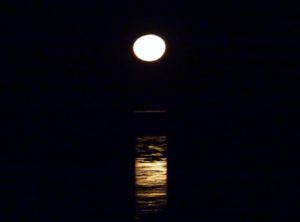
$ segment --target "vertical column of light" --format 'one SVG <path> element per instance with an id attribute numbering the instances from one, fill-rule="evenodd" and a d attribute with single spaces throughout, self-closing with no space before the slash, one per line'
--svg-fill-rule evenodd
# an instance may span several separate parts
<path id="1" fill-rule="evenodd" d="M 136 221 L 141 221 L 145 218 L 157 215 L 165 209 L 167 205 L 167 158 L 166 154 L 167 146 L 167 136 L 141 136 L 136 138 L 136 147 L 135 170 L 136 202 L 137 209 L 136 216 Z M 148 34 L 142 36 L 135 41 L 133 45 L 133 54 L 139 59 L 145 62 L 154 62 L 162 58 L 166 50 L 166 44 L 162 38 L 153 34 Z M 141 110 L 135 112 L 150 113 L 157 112 L 157 110 Z"/>
<path id="2" fill-rule="evenodd" d="M 164 210 L 167 205 L 167 158 L 166 154 L 167 150 L 167 136 L 144 136 L 142 137 L 136 137 L 136 148 L 135 171 L 136 198 L 137 212 L 137 218 L 139 218 L 156 215 Z"/>

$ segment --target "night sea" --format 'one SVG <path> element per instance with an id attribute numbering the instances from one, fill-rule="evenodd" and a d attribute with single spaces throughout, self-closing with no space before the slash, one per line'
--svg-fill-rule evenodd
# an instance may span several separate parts
<path id="1" fill-rule="evenodd" d="M 159 221 L 232 222 L 290 222 L 298 208 L 293 204 L 299 201 L 299 146 L 300 134 L 298 117 L 300 111 L 299 70 L 299 58 L 300 46 L 296 6 L 264 1 L 247 3 L 242 1 L 217 1 L 213 2 L 185 1 L 160 2 L 114 1 L 38 1 L 4 0 L 0 13 L 1 40 L 0 49 L 0 104 L 1 108 L 0 129 L 0 222 L 99 222 L 114 221 L 137 222 Z M 166 45 L 165 54 L 156 62 L 145 62 L 136 57 L 132 48 L 136 39 L 145 34 L 156 34 L 164 40 Z"/>

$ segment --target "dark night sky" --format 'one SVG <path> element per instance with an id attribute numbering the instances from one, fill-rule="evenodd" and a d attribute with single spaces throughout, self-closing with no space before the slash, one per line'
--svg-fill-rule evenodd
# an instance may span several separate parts
<path id="1" fill-rule="evenodd" d="M 223 172 L 225 165 L 232 174 L 236 169 L 249 170 L 255 175 L 267 175 L 251 179 L 252 174 L 243 173 L 244 177 L 254 181 L 253 190 L 277 192 L 277 207 L 287 213 L 287 195 L 296 195 L 296 155 L 291 147 L 298 144 L 299 132 L 297 118 L 299 110 L 299 26 L 297 5 L 280 4 L 273 1 L 181 1 L 164 2 L 152 1 L 145 3 L 138 1 L 38 1 L 4 0 L 0 10 L 0 50 L 1 148 L 1 171 L 8 182 L 3 185 L 7 195 L 3 197 L 6 215 L 16 217 L 10 221 L 35 221 L 64 221 L 64 217 L 76 221 L 87 221 L 85 215 L 94 215 L 94 221 L 99 221 L 102 210 L 111 216 L 111 209 L 129 206 L 127 200 L 133 192 L 132 181 L 132 167 L 134 126 L 133 109 L 168 109 L 170 143 L 170 203 L 181 202 L 171 195 L 183 191 L 185 186 L 197 187 L 202 180 L 201 176 L 188 176 L 207 170 L 206 180 L 219 174 L 210 173 L 210 167 Z M 136 37 L 148 33 L 155 33 L 166 39 L 168 50 L 166 56 L 158 62 L 149 64 L 138 61 L 133 55 L 131 47 Z M 205 194 L 198 192 L 200 202 L 194 205 L 187 200 L 185 207 L 193 207 L 195 213 L 202 207 L 213 213 L 215 208 L 200 201 L 206 194 L 209 201 L 218 195 L 208 190 Z M 255 194 L 253 212 L 264 212 L 263 204 L 269 203 L 266 195 L 263 200 Z M 219 190 L 225 199 L 238 200 L 239 193 L 230 193 L 226 187 Z M 185 185 L 171 173 L 184 171 L 183 176 L 191 184 Z M 95 208 L 89 208 L 85 200 L 95 203 Z M 103 173 L 103 181 L 98 178 L 98 171 Z M 22 204 L 29 198 L 25 211 Z M 239 199 L 242 206 L 246 205 L 246 200 Z M 206 221 L 222 221 L 213 214 L 217 220 Z M 226 181 L 229 188 L 232 182 Z"/>
<path id="2" fill-rule="evenodd" d="M 175 2 L 169 3 L 153 2 L 146 4 L 134 2 L 108 2 L 90 1 L 86 3 L 79 1 L 48 2 L 40 3 L 33 1 L 24 2 L 7 1 L 1 14 L 2 41 L 1 54 L 3 64 L 2 73 L 5 106 L 24 108 L 60 109 L 73 107 L 99 109 L 133 109 L 133 107 L 167 107 L 179 109 L 200 107 L 206 109 L 288 109 L 297 107 L 297 74 L 298 68 L 297 59 L 299 45 L 296 20 L 292 19 L 296 13 L 286 7 L 270 2 L 266 3 L 210 2 L 212 3 Z M 138 61 L 132 55 L 131 46 L 136 37 L 145 33 L 158 33 L 167 40 L 169 50 L 164 59 L 156 64 L 145 64 Z"/>

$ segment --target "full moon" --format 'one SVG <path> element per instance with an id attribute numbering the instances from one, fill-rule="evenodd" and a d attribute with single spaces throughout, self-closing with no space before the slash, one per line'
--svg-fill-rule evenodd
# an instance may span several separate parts
<path id="1" fill-rule="evenodd" d="M 152 34 L 147 34 L 149 35 L 144 35 L 140 37 L 134 42 L 133 47 L 133 51 L 136 57 L 143 61 L 150 62 L 156 61 L 161 58 L 164 54 L 166 50 L 166 45 L 163 39 L 160 37 L 156 35 Z"/>

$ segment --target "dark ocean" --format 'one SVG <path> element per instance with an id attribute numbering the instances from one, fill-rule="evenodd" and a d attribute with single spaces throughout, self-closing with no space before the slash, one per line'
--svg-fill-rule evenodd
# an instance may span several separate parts
<path id="1" fill-rule="evenodd" d="M 286 125 L 291 117 L 282 113 L 233 113 L 207 112 L 173 113 L 169 111 L 165 113 L 152 113 L 138 114 L 133 112 L 113 113 L 99 116 L 97 112 L 53 114 L 47 113 L 13 113 L 14 120 L 7 118 L 4 135 L 2 142 L 9 149 L 2 149 L 1 162 L 1 221 L 92 221 L 263 221 L 282 221 L 291 210 L 289 201 L 297 192 L 296 157 L 288 152 L 287 146 L 295 140 L 295 136 L 289 130 L 290 125 Z"/>

